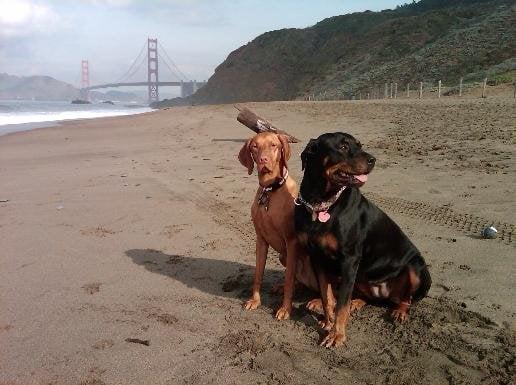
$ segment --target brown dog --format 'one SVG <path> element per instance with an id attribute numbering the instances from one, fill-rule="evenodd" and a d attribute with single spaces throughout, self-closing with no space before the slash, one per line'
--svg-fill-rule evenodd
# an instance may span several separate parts
<path id="1" fill-rule="evenodd" d="M 298 242 L 294 229 L 294 201 L 298 193 L 298 188 L 296 183 L 288 174 L 287 162 L 290 157 L 290 146 L 285 136 L 264 132 L 256 135 L 245 143 L 238 156 L 239 161 L 248 169 L 249 176 L 253 171 L 256 162 L 258 173 L 259 187 L 251 208 L 252 219 L 256 233 L 256 266 L 251 298 L 243 305 L 248 310 L 255 309 L 261 304 L 260 291 L 269 245 L 280 254 L 280 261 L 286 268 L 283 295 L 283 303 L 276 313 L 275 317 L 280 320 L 289 318 L 291 312 L 295 277 L 300 282 L 314 290 L 318 290 L 317 280 L 312 270 L 309 259 Z"/>

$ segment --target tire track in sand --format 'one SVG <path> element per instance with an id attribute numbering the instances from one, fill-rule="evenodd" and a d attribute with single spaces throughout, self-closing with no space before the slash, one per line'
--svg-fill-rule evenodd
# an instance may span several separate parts
<path id="1" fill-rule="evenodd" d="M 512 242 L 515 225 L 498 221 L 489 220 L 484 218 L 465 213 L 460 213 L 452 209 L 448 205 L 438 206 L 434 206 L 428 203 L 423 202 L 411 201 L 400 198 L 387 197 L 374 193 L 366 193 L 365 196 L 381 208 L 388 212 L 401 214 L 413 218 L 419 219 L 426 223 L 435 224 L 452 228 L 467 235 L 475 235 L 479 236 L 482 229 L 487 226 L 493 225 L 498 231 L 498 240 L 509 246 Z"/>
<path id="2" fill-rule="evenodd" d="M 375 193 L 367 193 L 363 194 L 379 207 L 389 213 L 396 213 L 423 221 L 424 223 L 435 224 L 453 229 L 467 235 L 479 237 L 482 229 L 487 226 L 492 225 L 498 230 L 497 240 L 507 245 L 513 245 L 515 225 L 503 222 L 490 220 L 470 214 L 458 212 L 446 205 L 435 206 L 425 202 L 412 201 L 400 198 L 388 197 Z M 216 198 L 212 195 L 201 190 L 197 190 L 181 195 L 182 199 L 189 201 L 210 214 L 215 222 L 229 228 L 240 235 L 247 241 L 254 241 L 254 229 L 250 220 L 250 213 L 239 210 L 232 205 Z"/>

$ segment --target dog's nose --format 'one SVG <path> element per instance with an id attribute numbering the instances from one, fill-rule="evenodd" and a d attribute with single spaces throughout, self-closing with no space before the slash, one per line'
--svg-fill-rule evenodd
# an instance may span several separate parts
<path id="1" fill-rule="evenodd" d="M 374 165 L 376 160 L 375 157 L 371 156 L 367 159 L 368 166 L 369 165 L 371 166 Z"/>
<path id="2" fill-rule="evenodd" d="M 268 161 L 268 160 L 267 156 L 260 156 L 259 159 L 260 163 L 267 163 Z"/>

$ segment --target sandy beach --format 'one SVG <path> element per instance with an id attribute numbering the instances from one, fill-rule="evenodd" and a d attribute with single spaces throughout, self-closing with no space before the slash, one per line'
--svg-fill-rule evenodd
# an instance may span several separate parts
<path id="1" fill-rule="evenodd" d="M 249 176 L 236 159 L 239 149 L 252 132 L 237 122 L 233 105 L 180 107 L 133 116 L 67 122 L 57 126 L 0 136 L 0 385 L 228 384 L 514 384 L 516 343 L 515 256 L 516 159 L 515 154 L 516 109 L 513 98 L 450 99 L 248 103 L 252 110 L 303 141 L 294 145 L 289 171 L 299 183 L 302 176 L 299 155 L 309 138 L 331 131 L 346 131 L 357 137 L 378 162 L 362 192 L 389 214 L 414 241 L 430 265 L 433 283 L 429 296 L 412 308 L 410 322 L 400 327 L 389 319 L 385 308 L 367 306 L 350 319 L 347 346 L 333 350 L 316 346 L 322 334 L 315 317 L 302 306 L 312 293 L 297 292 L 292 319 L 277 322 L 272 315 L 281 298 L 267 292 L 284 274 L 275 253 L 269 253 L 263 288 L 263 307 L 245 312 L 240 305 L 248 297 L 254 269 L 254 232 L 250 219 L 250 205 L 257 186 L 257 175 Z M 488 223 L 500 230 L 498 239 L 482 240 L 478 233 Z"/>

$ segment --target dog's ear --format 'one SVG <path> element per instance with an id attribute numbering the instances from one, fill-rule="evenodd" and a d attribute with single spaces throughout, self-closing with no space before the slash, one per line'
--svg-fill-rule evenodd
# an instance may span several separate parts
<path id="1" fill-rule="evenodd" d="M 311 155 L 315 154 L 317 151 L 317 140 L 312 138 L 307 145 L 301 154 L 302 168 L 303 171 L 305 169 L 309 159 Z"/>
<path id="2" fill-rule="evenodd" d="M 250 176 L 253 172 L 254 168 L 254 161 L 251 152 L 251 143 L 253 138 L 249 138 L 246 142 L 242 147 L 238 155 L 238 158 L 241 164 L 248 169 L 248 173 Z"/>
<path id="3" fill-rule="evenodd" d="M 279 134 L 278 137 L 280 141 L 282 146 L 281 151 L 281 163 L 282 161 L 284 167 L 288 169 L 287 161 L 289 160 L 291 155 L 291 151 L 290 144 L 289 144 L 287 136 Z"/>

